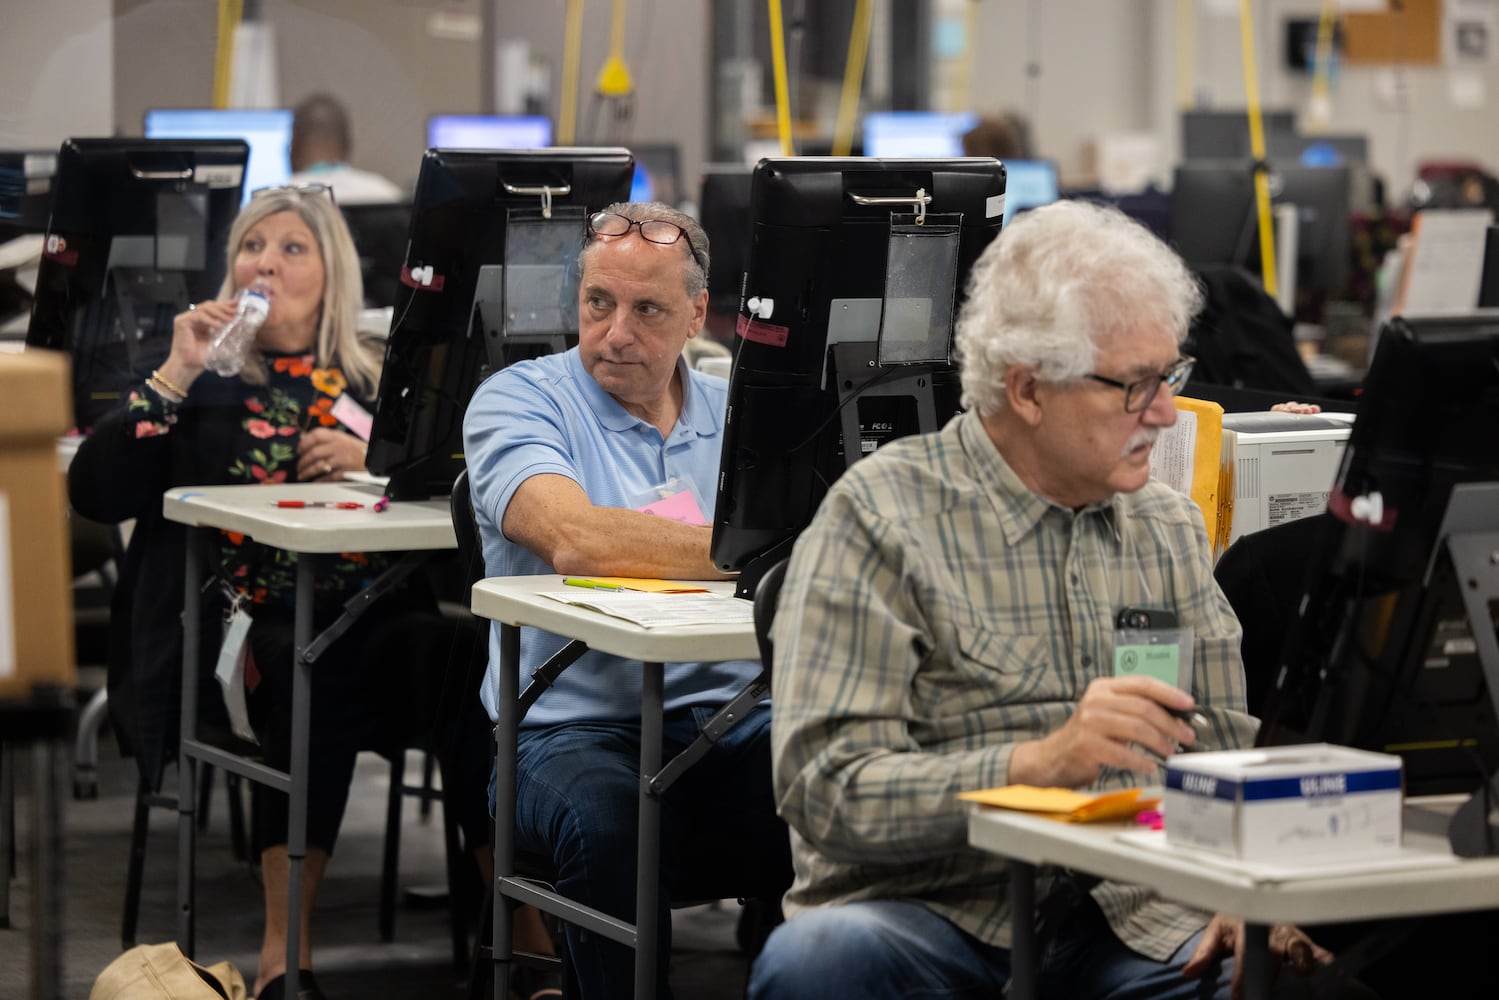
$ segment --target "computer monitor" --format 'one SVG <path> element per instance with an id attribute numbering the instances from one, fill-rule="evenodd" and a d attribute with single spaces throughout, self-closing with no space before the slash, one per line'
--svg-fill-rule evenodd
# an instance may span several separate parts
<path id="1" fill-rule="evenodd" d="M 51 205 L 53 183 L 57 168 L 58 150 L 28 150 L 24 151 L 0 151 L 0 241 L 25 233 L 39 233 L 45 230 Z"/>
<path id="2" fill-rule="evenodd" d="M 1269 160 L 1301 164 L 1310 167 L 1322 166 L 1363 165 L 1368 163 L 1368 137 L 1361 134 L 1332 134 L 1310 135 L 1293 132 L 1271 132 L 1266 135 L 1266 155 Z"/>
<path id="3" fill-rule="evenodd" d="M 1004 163 L 1005 169 L 1005 197 L 1003 223 L 1008 224 L 1017 212 L 1055 202 L 1060 196 L 1057 167 L 1051 160 L 1019 160 L 1005 159 Z"/>
<path id="4" fill-rule="evenodd" d="M 1258 218 L 1252 169 L 1248 161 L 1201 161 L 1177 165 L 1171 195 L 1171 243 L 1190 265 L 1235 264 L 1260 273 Z M 1294 273 L 1298 314 L 1306 310 L 1316 312 L 1324 301 L 1341 295 L 1346 285 L 1351 255 L 1349 196 L 1350 177 L 1348 167 L 1309 167 L 1273 163 L 1269 178 L 1271 203 L 1295 205 L 1297 259 Z"/>
<path id="5" fill-rule="evenodd" d="M 123 391 L 146 378 L 170 353 L 174 317 L 192 302 L 215 297 L 225 275 L 227 236 L 239 206 L 249 150 L 244 140 L 68 139 L 60 148 L 51 210 L 26 341 L 30 347 L 67 351 L 71 354 L 76 427 L 86 431 L 120 402 Z"/>
<path id="6" fill-rule="evenodd" d="M 880 158 L 918 158 L 959 157 L 963 155 L 962 136 L 977 125 L 977 115 L 971 112 L 898 111 L 868 112 L 863 118 L 863 155 Z"/>
<path id="7" fill-rule="evenodd" d="M 751 236 L 745 282 L 747 301 L 739 316 L 711 545 L 712 561 L 724 572 L 740 571 L 739 592 L 747 597 L 761 573 L 787 552 L 832 483 L 849 464 L 888 441 L 913 432 L 934 431 L 958 410 L 960 391 L 951 352 L 952 325 L 972 264 L 1000 229 L 1000 197 L 1006 188 L 1003 166 L 992 158 L 909 160 L 804 157 L 763 159 L 752 174 Z M 919 192 L 930 198 L 922 225 L 915 225 L 912 202 Z"/>
<path id="8" fill-rule="evenodd" d="M 550 119 L 544 116 L 525 115 L 447 114 L 432 115 L 427 122 L 427 148 L 496 150 L 519 149 L 537 149 L 551 146 L 552 130 Z"/>
<path id="9" fill-rule="evenodd" d="M 414 197 L 405 261 L 389 334 L 367 460 L 370 471 L 391 477 L 387 492 L 393 499 L 419 499 L 447 494 L 463 465 L 462 420 L 474 388 L 489 374 L 515 361 L 564 349 L 577 342 L 577 257 L 582 245 L 587 214 L 628 198 L 634 163 L 627 149 L 561 148 L 495 151 L 430 149 L 422 160 Z"/>
<path id="10" fill-rule="evenodd" d="M 409 234 L 412 206 L 408 203 L 370 203 L 340 206 L 359 258 L 366 308 L 394 308 L 401 286 L 401 270 L 405 260 L 406 242 Z"/>
<path id="11" fill-rule="evenodd" d="M 1492 225 L 1488 228 L 1485 238 L 1485 255 L 1481 274 L 1478 307 L 1483 308 L 1499 308 L 1499 225 Z"/>
<path id="12" fill-rule="evenodd" d="M 1401 755 L 1407 794 L 1468 793 L 1493 780 L 1499 760 L 1495 697 L 1499 692 L 1499 648 L 1496 644 L 1499 574 L 1489 558 L 1499 547 L 1499 313 L 1432 318 L 1395 318 L 1382 331 L 1360 405 L 1320 528 L 1320 544 L 1307 555 L 1308 576 L 1285 584 L 1300 587 L 1299 610 L 1286 638 L 1259 739 L 1264 744 L 1324 741 Z M 1454 847 L 1474 834 L 1453 829 Z"/>
<path id="13" fill-rule="evenodd" d="M 1181 160 L 1202 160 L 1249 159 L 1253 155 L 1250 138 L 1248 111 L 1243 109 L 1225 110 L 1188 110 L 1181 112 Z M 1294 111 L 1277 109 L 1261 111 L 1262 128 L 1268 145 L 1277 134 L 1292 135 L 1295 131 Z"/>
<path id="14" fill-rule="evenodd" d="M 751 235 L 750 212 L 752 169 L 736 163 L 711 163 L 704 165 L 698 205 L 698 219 L 708 236 L 710 245 L 710 270 L 708 282 L 711 312 L 718 314 L 736 313 L 739 308 L 743 275 L 747 264 Z"/>
<path id="15" fill-rule="evenodd" d="M 676 144 L 666 143 L 635 143 L 630 148 L 635 158 L 635 171 L 629 200 L 636 202 L 658 201 L 677 208 L 686 196 L 681 182 L 680 151 Z"/>
<path id="16" fill-rule="evenodd" d="M 155 139 L 242 139 L 248 144 L 250 153 L 242 190 L 242 201 L 247 201 L 253 192 L 261 188 L 286 184 L 291 175 L 290 150 L 294 112 L 289 109 L 250 109 L 156 108 L 147 110 L 144 117 L 144 136 Z"/>

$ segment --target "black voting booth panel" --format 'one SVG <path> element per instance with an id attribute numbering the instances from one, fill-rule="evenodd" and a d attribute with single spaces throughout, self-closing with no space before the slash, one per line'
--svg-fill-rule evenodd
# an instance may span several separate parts
<path id="1" fill-rule="evenodd" d="M 1499 551 L 1499 315 L 1395 319 L 1383 329 L 1355 421 L 1303 579 L 1284 582 L 1301 588 L 1297 614 L 1287 634 L 1260 733 L 1262 745 L 1322 741 L 1399 754 L 1404 762 L 1405 792 L 1410 795 L 1478 792 L 1455 819 L 1450 835 L 1457 854 L 1499 854 L 1499 823 L 1487 814 L 1499 767 L 1499 634 L 1499 567 L 1492 556 Z"/>
<path id="2" fill-rule="evenodd" d="M 50 213 L 26 345 L 71 353 L 76 426 L 86 429 L 119 403 L 124 390 L 147 377 L 170 352 L 173 317 L 191 302 L 216 297 L 224 276 L 228 234 L 239 208 L 248 148 L 242 140 L 67 139 L 60 148 Z"/>
<path id="3" fill-rule="evenodd" d="M 763 159 L 754 170 L 751 187 L 751 237 L 737 334 L 714 523 L 712 558 L 721 571 L 741 571 L 739 593 L 750 595 L 762 570 L 780 559 L 807 523 L 833 480 L 854 460 L 901 435 L 936 430 L 959 409 L 960 388 L 952 355 L 952 324 L 974 261 L 1000 230 L 1005 182 L 1004 167 L 992 158 L 894 160 L 804 157 Z"/>
<path id="4" fill-rule="evenodd" d="M 629 197 L 634 159 L 625 148 L 560 148 L 494 151 L 431 149 L 424 155 L 413 200 L 409 237 L 386 352 L 367 461 L 370 471 L 391 477 L 387 493 L 394 499 L 420 499 L 447 494 L 464 463 L 461 422 L 473 391 L 487 376 L 513 362 L 567 349 L 577 340 L 577 260 L 588 214 Z"/>

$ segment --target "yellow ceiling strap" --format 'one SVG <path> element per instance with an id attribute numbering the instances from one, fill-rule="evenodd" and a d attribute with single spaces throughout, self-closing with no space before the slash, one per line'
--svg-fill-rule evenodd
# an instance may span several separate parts
<path id="1" fill-rule="evenodd" d="M 781 4 L 779 0 L 769 0 L 769 28 L 771 37 L 773 72 L 777 112 L 777 126 L 782 155 L 787 156 L 793 155 L 787 72 Z"/>
<path id="2" fill-rule="evenodd" d="M 1252 155 L 1254 162 L 1254 184 L 1258 225 L 1263 286 L 1268 296 L 1277 297 L 1278 291 L 1270 203 L 1268 172 L 1256 66 L 1251 9 L 1251 0 L 1240 0 L 1240 22 L 1243 66 Z"/>
<path id="3" fill-rule="evenodd" d="M 1332 52 L 1336 21 L 1337 0 L 1323 0 L 1319 21 L 1316 45 L 1314 73 L 1309 111 L 1304 124 L 1309 132 L 1316 134 L 1324 131 L 1330 117 L 1330 87 L 1329 82 L 1332 60 Z"/>
<path id="4" fill-rule="evenodd" d="M 834 156 L 850 156 L 862 85 L 862 78 L 866 61 L 872 18 L 872 0 L 858 0 L 853 19 L 834 142 L 832 150 Z"/>
<path id="5" fill-rule="evenodd" d="M 565 13 L 565 31 L 560 114 L 557 138 L 559 146 L 570 146 L 575 143 L 578 97 L 578 80 L 579 76 L 584 0 L 568 0 Z"/>
<path id="6" fill-rule="evenodd" d="M 601 69 L 596 82 L 597 93 L 604 98 L 623 98 L 633 94 L 633 83 L 624 58 L 624 39 L 626 0 L 614 0 L 610 53 Z"/>
<path id="7" fill-rule="evenodd" d="M 242 18 L 242 0 L 219 0 L 213 88 L 213 107 L 222 109 L 228 106 L 233 60 L 235 31 Z"/>

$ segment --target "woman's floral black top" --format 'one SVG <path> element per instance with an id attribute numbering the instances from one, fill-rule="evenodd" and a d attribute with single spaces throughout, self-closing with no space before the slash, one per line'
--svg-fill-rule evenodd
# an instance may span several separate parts
<path id="1" fill-rule="evenodd" d="M 287 355 L 264 353 L 269 378 L 264 386 L 234 380 L 242 409 L 233 449 L 226 457 L 225 482 L 277 484 L 297 481 L 297 445 L 302 431 L 318 426 L 333 427 L 340 423 L 331 415 L 334 404 L 347 388 L 345 377 L 337 367 L 318 368 L 312 354 Z M 220 553 L 220 578 L 255 604 L 291 604 L 296 582 L 297 556 L 281 549 L 259 545 L 240 533 L 223 532 Z M 351 596 L 389 565 L 389 558 L 377 553 L 338 553 L 316 576 L 318 604 L 340 602 Z M 136 439 L 169 434 L 177 421 L 179 405 L 170 401 L 145 386 L 132 391 L 128 400 L 128 420 Z"/>

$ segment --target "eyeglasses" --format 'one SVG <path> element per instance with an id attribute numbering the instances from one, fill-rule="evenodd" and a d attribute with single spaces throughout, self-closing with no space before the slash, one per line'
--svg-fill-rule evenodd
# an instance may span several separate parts
<path id="1" fill-rule="evenodd" d="M 276 185 L 263 187 L 253 190 L 251 194 L 252 199 L 267 195 L 287 193 L 295 193 L 301 195 L 321 195 L 336 203 L 332 186 L 322 183 L 306 183 L 302 184 Z"/>
<path id="2" fill-rule="evenodd" d="M 588 221 L 590 231 L 596 235 L 614 237 L 627 235 L 632 228 L 638 228 L 643 239 L 660 245 L 671 245 L 681 240 L 685 240 L 693 260 L 701 270 L 702 262 L 697 250 L 690 237 L 681 226 L 663 219 L 643 220 L 632 220 L 615 213 L 600 211 L 591 215 Z"/>
<path id="3" fill-rule="evenodd" d="M 1137 413 L 1149 407 L 1163 385 L 1172 397 L 1180 392 L 1185 385 L 1195 362 L 1194 358 L 1183 355 L 1162 373 L 1148 375 L 1127 383 L 1100 375 L 1090 373 L 1085 377 L 1124 391 L 1124 410 L 1128 413 Z"/>

